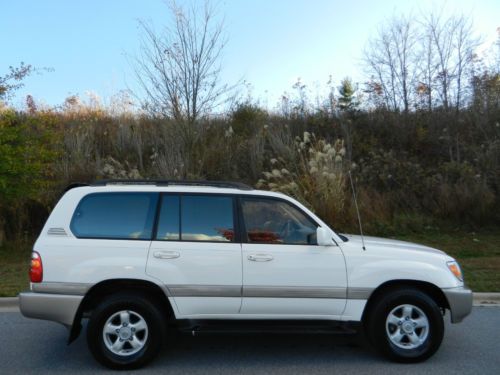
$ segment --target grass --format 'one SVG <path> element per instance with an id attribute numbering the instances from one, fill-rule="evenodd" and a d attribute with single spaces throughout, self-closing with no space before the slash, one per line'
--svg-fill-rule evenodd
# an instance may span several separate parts
<path id="1" fill-rule="evenodd" d="M 476 232 L 427 230 L 416 234 L 407 234 L 395 237 L 400 239 L 423 244 L 443 250 L 458 260 L 465 275 L 466 284 L 475 292 L 500 292 L 500 230 L 487 230 Z M 0 247 L 0 297 L 14 296 L 29 287 L 28 272 L 30 254 L 32 246 L 32 241 L 15 241 Z"/>
<path id="2" fill-rule="evenodd" d="M 30 259 L 30 255 L 32 247 L 32 243 L 27 241 L 14 241 L 6 244 L 0 248 L 0 297 L 10 297 L 15 296 L 20 292 L 29 289 L 29 277 L 28 275 Z"/>

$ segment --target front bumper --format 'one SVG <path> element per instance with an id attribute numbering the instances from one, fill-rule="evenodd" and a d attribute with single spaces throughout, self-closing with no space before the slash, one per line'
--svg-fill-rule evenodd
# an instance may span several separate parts
<path id="1" fill-rule="evenodd" d="M 43 293 L 26 292 L 19 294 L 19 304 L 21 313 L 26 317 L 54 321 L 60 323 L 68 327 L 72 326 L 78 308 L 84 296 L 72 295 L 51 294 Z"/>
<path id="2" fill-rule="evenodd" d="M 451 317 L 451 323 L 458 323 L 462 321 L 465 317 L 469 315 L 472 309 L 473 301 L 473 295 L 471 290 L 467 288 L 463 287 L 452 288 L 442 289 L 447 299 L 448 303 L 450 307 Z"/>

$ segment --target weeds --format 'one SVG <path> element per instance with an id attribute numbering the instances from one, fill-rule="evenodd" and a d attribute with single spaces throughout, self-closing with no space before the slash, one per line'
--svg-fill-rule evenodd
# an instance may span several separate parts
<path id="1" fill-rule="evenodd" d="M 5 109 L 0 113 L 0 148 L 4 150 L 0 161 L 10 172 L 5 156 L 14 157 L 17 171 L 26 177 L 2 180 L 0 210 L 0 238 L 14 240 L 26 232 L 34 235 L 68 183 L 87 182 L 100 178 L 142 178 L 234 180 L 292 195 L 307 205 L 338 231 L 358 231 L 350 186 L 346 181 L 346 171 L 350 168 L 358 193 L 358 201 L 366 232 L 373 234 L 385 234 L 417 232 L 442 223 L 473 228 L 496 225 L 500 222 L 500 149 L 493 120 L 481 119 L 480 128 L 467 108 L 463 110 L 463 119 L 456 131 L 460 131 L 460 161 L 450 158 L 448 150 L 447 126 L 457 115 L 438 112 L 399 114 L 382 110 L 370 112 L 351 111 L 348 121 L 340 114 L 310 111 L 287 115 L 267 112 L 253 104 L 241 104 L 226 116 L 204 118 L 192 125 L 132 112 L 129 101 L 121 105 L 115 100 L 112 107 L 104 107 L 95 96 L 84 102 L 77 97 L 69 97 L 60 109 L 45 109 L 33 104 L 26 113 Z M 346 125 L 349 129 L 349 148 L 346 143 Z M 490 109 L 491 117 L 499 114 Z"/>

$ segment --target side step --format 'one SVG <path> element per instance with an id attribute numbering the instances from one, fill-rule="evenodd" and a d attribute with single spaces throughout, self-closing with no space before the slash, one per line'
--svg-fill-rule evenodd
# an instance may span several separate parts
<path id="1" fill-rule="evenodd" d="M 190 334 L 194 336 L 205 334 L 342 334 L 349 335 L 356 334 L 359 330 L 360 326 L 360 322 L 343 322 L 321 321 L 308 321 L 298 320 L 294 321 L 270 320 L 242 320 L 238 321 L 232 320 L 178 320 L 174 325 L 180 332 Z"/>

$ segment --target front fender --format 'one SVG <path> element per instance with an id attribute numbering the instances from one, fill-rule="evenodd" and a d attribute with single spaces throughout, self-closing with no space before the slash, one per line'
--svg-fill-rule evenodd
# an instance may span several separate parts
<path id="1" fill-rule="evenodd" d="M 427 262 L 416 260 L 384 259 L 382 260 L 374 260 L 367 262 L 355 264 L 348 264 L 348 285 L 350 289 L 361 288 L 374 289 L 388 281 L 401 279 L 428 282 L 440 288 L 454 288 L 464 285 L 456 279 L 446 267 L 446 263 L 444 260 L 442 266 Z"/>

